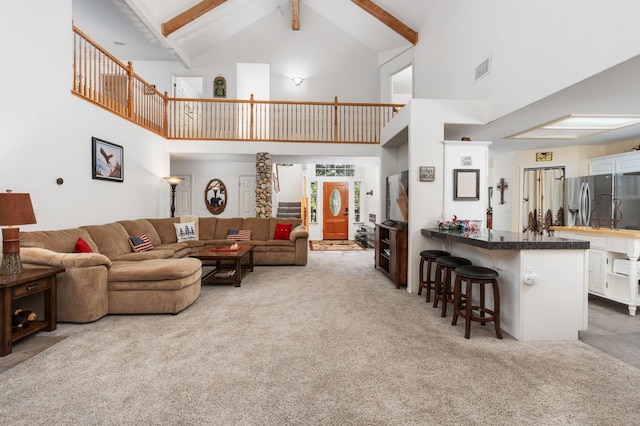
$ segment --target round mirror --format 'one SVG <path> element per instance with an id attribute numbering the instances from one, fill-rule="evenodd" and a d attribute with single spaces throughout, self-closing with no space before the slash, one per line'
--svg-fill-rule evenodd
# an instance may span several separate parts
<path id="1" fill-rule="evenodd" d="M 227 193 L 226 188 L 222 181 L 218 179 L 213 179 L 209 181 L 206 187 L 204 196 L 206 205 L 208 210 L 213 214 L 219 214 L 223 212 L 226 206 L 226 195 Z"/>

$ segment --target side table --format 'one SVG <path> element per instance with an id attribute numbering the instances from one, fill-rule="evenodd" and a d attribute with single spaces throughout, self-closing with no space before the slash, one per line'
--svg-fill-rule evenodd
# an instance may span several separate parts
<path id="1" fill-rule="evenodd" d="M 57 326 L 56 295 L 56 278 L 57 274 L 64 272 L 64 268 L 35 268 L 33 269 L 25 269 L 24 272 L 18 274 L 0 275 L 0 356 L 5 356 L 11 353 L 11 346 L 13 342 L 32 334 L 40 330 L 53 331 Z M 45 309 L 44 320 L 30 321 L 28 327 L 12 334 L 12 301 L 37 293 L 44 293 Z"/>

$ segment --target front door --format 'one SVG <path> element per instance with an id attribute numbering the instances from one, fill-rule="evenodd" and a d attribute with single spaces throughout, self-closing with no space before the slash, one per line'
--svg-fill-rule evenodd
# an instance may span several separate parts
<path id="1" fill-rule="evenodd" d="M 340 182 L 325 182 L 323 185 L 323 239 L 328 240 L 348 240 L 348 222 L 349 218 L 348 207 L 348 183 Z"/>

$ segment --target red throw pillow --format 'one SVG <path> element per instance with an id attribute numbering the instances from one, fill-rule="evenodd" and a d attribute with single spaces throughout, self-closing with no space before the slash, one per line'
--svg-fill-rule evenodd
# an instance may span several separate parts
<path id="1" fill-rule="evenodd" d="M 291 224 L 287 224 L 278 223 L 276 226 L 274 236 L 274 240 L 288 240 L 291 230 L 292 225 Z"/>
<path id="2" fill-rule="evenodd" d="M 92 249 L 91 248 L 86 241 L 79 237 L 75 245 L 74 252 L 77 253 L 92 253 Z"/>

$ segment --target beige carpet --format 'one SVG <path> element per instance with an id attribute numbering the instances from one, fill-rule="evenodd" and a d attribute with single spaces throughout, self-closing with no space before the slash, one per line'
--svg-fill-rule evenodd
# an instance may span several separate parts
<path id="1" fill-rule="evenodd" d="M 242 287 L 205 286 L 198 302 L 178 315 L 109 316 L 87 325 L 61 324 L 53 334 L 67 338 L 0 375 L 0 417 L 6 425 L 184 425 L 421 425 L 428 424 L 567 425 L 625 425 L 638 423 L 640 371 L 581 342 L 523 343 L 506 336 L 504 340 L 495 339 L 492 328 L 474 324 L 470 341 L 463 338 L 463 328 L 450 326 L 450 317 L 443 318 L 421 298 L 396 287 L 374 267 L 370 251 L 341 252 L 310 252 L 308 266 L 258 267 L 243 280 Z"/>
<path id="2" fill-rule="evenodd" d="M 352 240 L 309 240 L 310 250 L 321 251 L 360 251 L 365 249 L 354 241 Z"/>

